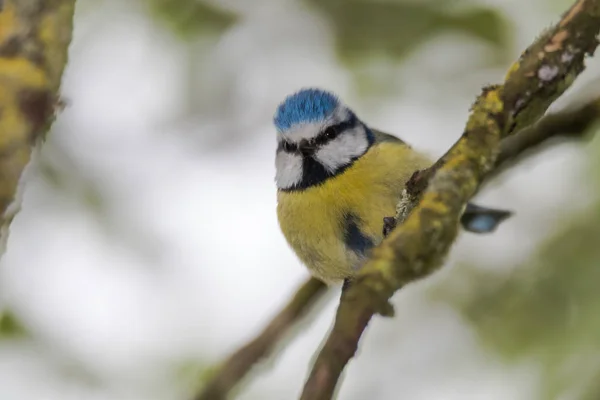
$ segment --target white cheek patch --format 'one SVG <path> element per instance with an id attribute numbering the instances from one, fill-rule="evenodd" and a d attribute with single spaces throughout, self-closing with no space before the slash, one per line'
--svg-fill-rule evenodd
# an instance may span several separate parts
<path id="1" fill-rule="evenodd" d="M 278 151 L 276 155 L 275 165 L 276 167 L 276 175 L 275 179 L 277 187 L 281 189 L 287 189 L 301 182 L 303 175 L 303 161 L 301 156 L 297 154 L 293 154 L 282 151 Z"/>
<path id="2" fill-rule="evenodd" d="M 322 164 L 329 172 L 333 173 L 338 169 L 348 164 L 355 158 L 363 154 L 367 149 L 369 145 L 366 133 L 361 125 L 356 128 L 346 131 L 331 141 L 326 144 L 315 153 L 316 160 Z"/>

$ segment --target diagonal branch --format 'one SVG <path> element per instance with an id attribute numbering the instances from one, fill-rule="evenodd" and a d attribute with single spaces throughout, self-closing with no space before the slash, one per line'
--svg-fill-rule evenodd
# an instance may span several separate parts
<path id="1" fill-rule="evenodd" d="M 553 139 L 581 138 L 592 124 L 600 117 L 600 97 L 584 105 L 544 116 L 537 122 L 502 140 L 499 153 L 493 169 L 485 178 L 482 184 L 486 184 L 507 169 L 512 167 L 522 159 L 530 156 L 533 152 L 538 151 L 540 146 Z M 428 186 L 429 182 L 448 155 L 444 155 L 431 167 L 424 170 L 416 171 L 407 183 L 396 218 L 398 223 L 404 221 L 410 212 L 415 207 Z"/>
<path id="2" fill-rule="evenodd" d="M 228 394 L 250 371 L 254 366 L 269 355 L 277 344 L 301 319 L 324 293 L 326 289 L 325 285 L 312 277 L 304 283 L 292 296 L 286 307 L 278 313 L 262 332 L 231 355 L 215 373 L 194 399 L 199 400 L 215 400 L 226 399 Z M 591 125 L 600 118 L 600 98 L 582 107 L 553 114 L 544 117 L 536 124 L 520 131 L 514 135 L 502 141 L 500 153 L 497 158 L 495 168 L 485 179 L 484 183 L 488 182 L 501 172 L 513 167 L 521 160 L 527 157 L 539 149 L 540 145 L 557 138 L 581 138 Z"/>
<path id="3" fill-rule="evenodd" d="M 327 286 L 316 278 L 311 278 L 302 284 L 289 302 L 272 320 L 259 335 L 232 354 L 223 364 L 199 394 L 194 397 L 195 400 L 215 400 L 226 399 L 228 394 L 238 382 L 243 379 L 253 366 L 262 359 L 268 357 L 275 347 L 291 329 L 312 307 L 326 291 Z"/>
<path id="4" fill-rule="evenodd" d="M 547 115 L 534 124 L 503 140 L 501 144 L 500 152 L 496 160 L 495 168 L 486 179 L 486 183 L 491 179 L 533 153 L 539 150 L 540 146 L 551 140 L 574 138 L 581 138 L 598 119 L 600 115 L 600 97 L 582 106 Z"/>
<path id="5" fill-rule="evenodd" d="M 584 68 L 584 56 L 593 52 L 597 45 L 596 37 L 600 29 L 600 0 L 578 0 L 556 25 L 528 48 L 510 70 L 503 85 L 486 88 L 478 98 L 473 108 L 463 135 L 447 154 L 431 180 L 417 207 L 412 210 L 404 222 L 387 237 L 357 274 L 355 281 L 343 294 L 332 331 L 317 358 L 300 398 L 306 400 L 331 399 L 339 378 L 345 366 L 356 351 L 362 333 L 375 313 L 390 315 L 393 311 L 388 301 L 394 292 L 410 282 L 431 274 L 439 268 L 457 235 L 459 216 L 466 203 L 474 194 L 495 163 L 501 140 L 523 126 L 529 125 L 543 115 L 550 104 L 564 92 Z"/>
<path id="6" fill-rule="evenodd" d="M 21 176 L 31 157 L 31 153 L 35 145 L 48 129 L 52 121 L 62 74 L 67 60 L 67 52 L 72 33 L 72 23 L 75 0 L 56 0 L 52 1 L 36 0 L 0 0 L 0 198 L 0 256 L 4 252 L 9 226 L 20 206 L 17 191 Z"/>
<path id="7" fill-rule="evenodd" d="M 310 309 L 325 290 L 324 286 L 312 278 L 299 288 L 288 304 L 261 333 L 230 356 L 217 371 L 195 399 L 224 399 L 227 395 L 247 374 L 254 365 L 267 356 L 281 339 L 301 318 Z M 485 178 L 485 183 L 489 182 L 495 176 L 509 168 L 513 167 L 516 163 L 530 155 L 542 145 L 557 137 L 564 138 L 581 138 L 591 124 L 598 120 L 600 116 L 600 98 L 580 108 L 575 108 L 548 115 L 542 118 L 535 124 L 523 129 L 502 141 L 499 154 L 496 160 L 495 167 Z M 414 184 L 413 189 L 416 203 L 427 187 L 427 183 L 439 166 L 444 165 L 440 160 L 433 169 L 426 170 L 427 175 L 421 176 L 425 184 L 421 186 Z M 279 322 L 283 320 L 287 321 L 283 325 Z M 289 310 L 300 310 L 297 312 L 293 311 L 289 314 Z M 279 325 L 279 329 L 272 328 Z"/>

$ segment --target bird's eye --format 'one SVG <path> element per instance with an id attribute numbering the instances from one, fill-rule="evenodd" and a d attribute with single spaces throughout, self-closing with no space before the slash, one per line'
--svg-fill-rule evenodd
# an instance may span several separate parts
<path id="1" fill-rule="evenodd" d="M 327 128 L 326 129 L 324 133 L 324 134 L 327 139 L 332 139 L 336 137 L 338 133 L 336 128 L 333 126 L 331 126 Z"/>
<path id="2" fill-rule="evenodd" d="M 283 141 L 282 145 L 285 152 L 294 152 L 295 150 L 295 146 L 291 144 L 291 143 L 287 141 Z"/>

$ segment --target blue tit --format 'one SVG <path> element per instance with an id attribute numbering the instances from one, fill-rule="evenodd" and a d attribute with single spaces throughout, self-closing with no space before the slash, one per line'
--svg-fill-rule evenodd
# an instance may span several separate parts
<path id="1" fill-rule="evenodd" d="M 406 182 L 415 171 L 429 167 L 433 163 L 430 158 L 414 150 L 404 142 L 394 136 L 372 129 L 363 122 L 332 93 L 317 89 L 304 89 L 287 97 L 276 110 L 274 123 L 278 133 L 276 156 L 277 213 L 280 227 L 290 246 L 315 277 L 327 283 L 331 283 L 352 278 L 373 247 L 383 240 L 383 218 L 394 215 Z M 509 212 L 481 207 L 470 204 L 463 213 L 461 224 L 466 230 L 479 233 L 492 232 L 500 222 L 509 216 Z"/>

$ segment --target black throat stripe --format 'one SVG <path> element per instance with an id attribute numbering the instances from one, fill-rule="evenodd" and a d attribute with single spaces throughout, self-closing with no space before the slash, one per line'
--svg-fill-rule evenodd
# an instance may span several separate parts
<path id="1" fill-rule="evenodd" d="M 368 143 L 367 147 L 363 153 L 354 157 L 347 163 L 339 167 L 334 171 L 329 171 L 319 162 L 315 159 L 313 153 L 307 155 L 300 152 L 296 153 L 302 157 L 302 177 L 299 182 L 288 188 L 280 188 L 279 190 L 286 192 L 300 191 L 314 186 L 321 185 L 329 179 L 343 173 L 347 169 L 358 159 L 368 151 L 375 142 L 375 137 L 372 131 L 365 126 Z"/>

